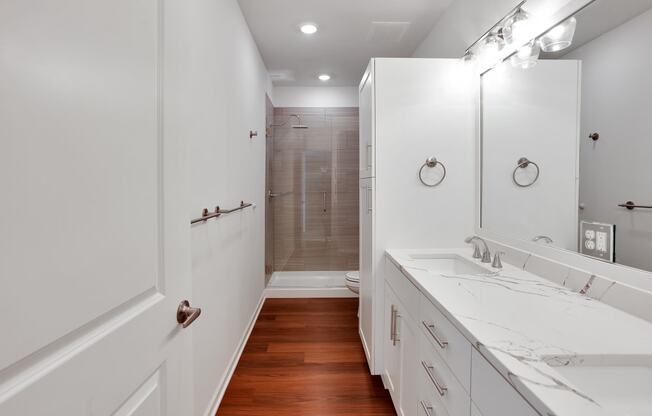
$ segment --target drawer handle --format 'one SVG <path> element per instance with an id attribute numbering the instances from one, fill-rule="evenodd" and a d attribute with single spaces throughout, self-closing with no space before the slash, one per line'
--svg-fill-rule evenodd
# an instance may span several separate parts
<path id="1" fill-rule="evenodd" d="M 424 411 L 426 416 L 436 416 L 433 410 L 434 410 L 433 406 L 427 402 L 425 401 L 420 401 L 420 404 Z"/>
<path id="2" fill-rule="evenodd" d="M 444 396 L 447 391 L 448 390 L 446 386 L 437 381 L 435 376 L 434 373 L 434 366 L 433 366 L 429 364 L 424 361 L 421 362 L 421 363 L 430 379 L 438 392 L 440 396 Z"/>
<path id="3" fill-rule="evenodd" d="M 397 320 L 402 317 L 398 312 L 398 308 L 393 305 L 391 307 L 391 315 L 392 313 L 391 319 L 390 338 L 392 341 L 392 345 L 395 346 L 400 341 L 399 336 L 398 329 L 398 325 Z"/>
<path id="4" fill-rule="evenodd" d="M 441 340 L 437 335 L 435 332 L 435 325 L 433 324 L 428 324 L 427 322 L 423 321 L 422 322 L 423 325 L 431 336 L 443 350 L 445 348 L 448 346 L 448 341 Z"/>

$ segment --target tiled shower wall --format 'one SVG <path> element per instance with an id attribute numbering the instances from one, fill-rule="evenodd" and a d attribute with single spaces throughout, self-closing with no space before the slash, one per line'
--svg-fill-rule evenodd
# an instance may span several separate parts
<path id="1" fill-rule="evenodd" d="M 278 271 L 307 271 L 358 270 L 358 198 L 358 151 L 358 108 L 274 108 L 274 125 L 288 123 L 274 129 L 271 181 L 272 191 L 278 196 L 270 200 L 273 205 L 273 270 Z M 289 114 L 298 114 L 307 129 L 296 129 L 291 126 L 298 124 L 298 120 Z"/>

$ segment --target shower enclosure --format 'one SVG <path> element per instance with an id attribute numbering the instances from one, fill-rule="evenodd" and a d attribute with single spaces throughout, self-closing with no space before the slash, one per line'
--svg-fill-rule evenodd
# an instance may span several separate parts
<path id="1" fill-rule="evenodd" d="M 269 287 L 344 287 L 344 272 L 358 269 L 358 108 L 275 108 L 272 127 L 267 145 L 271 152 L 268 158 L 268 207 L 270 214 L 266 240 L 273 242 L 266 268 L 273 271 Z"/>

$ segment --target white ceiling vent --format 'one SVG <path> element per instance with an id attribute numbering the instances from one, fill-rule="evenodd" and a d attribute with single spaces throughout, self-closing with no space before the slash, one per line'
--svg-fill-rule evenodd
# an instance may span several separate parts
<path id="1" fill-rule="evenodd" d="M 295 80 L 295 76 L 293 71 L 289 70 L 271 70 L 273 71 L 269 71 L 269 76 L 270 78 L 273 83 L 278 82 L 293 81 Z"/>
<path id="2" fill-rule="evenodd" d="M 368 41 L 379 44 L 395 43 L 399 43 L 407 32 L 412 22 L 372 22 L 371 28 L 367 38 Z"/>

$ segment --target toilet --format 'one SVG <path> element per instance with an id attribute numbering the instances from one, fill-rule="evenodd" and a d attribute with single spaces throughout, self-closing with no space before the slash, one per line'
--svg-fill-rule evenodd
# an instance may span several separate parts
<path id="1" fill-rule="evenodd" d="M 345 274 L 345 283 L 347 288 L 353 292 L 357 294 L 359 294 L 360 285 L 360 281 L 359 272 L 357 271 L 350 271 Z"/>

